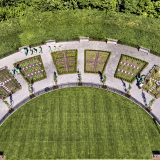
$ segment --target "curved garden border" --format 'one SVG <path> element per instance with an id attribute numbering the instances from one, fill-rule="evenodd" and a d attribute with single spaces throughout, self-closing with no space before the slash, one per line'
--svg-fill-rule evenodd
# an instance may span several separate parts
<path id="1" fill-rule="evenodd" d="M 92 87 L 102 89 L 115 93 L 128 99 L 133 102 L 145 111 L 153 120 L 155 122 L 159 125 L 160 125 L 160 120 L 152 113 L 148 110 L 147 109 L 143 104 L 133 97 L 129 95 L 126 94 L 126 93 L 114 88 L 104 85 L 102 85 L 94 83 L 64 83 L 66 84 L 62 84 L 55 86 L 51 87 L 47 87 L 44 89 L 39 91 L 28 97 L 27 97 L 24 99 L 13 108 L 15 109 L 11 109 L 8 113 L 7 112 L 4 116 L 0 121 L 0 126 L 4 123 L 6 119 L 10 116 L 17 110 L 22 106 L 31 100 L 40 96 L 46 93 L 56 90 L 65 88 L 80 87 Z"/>

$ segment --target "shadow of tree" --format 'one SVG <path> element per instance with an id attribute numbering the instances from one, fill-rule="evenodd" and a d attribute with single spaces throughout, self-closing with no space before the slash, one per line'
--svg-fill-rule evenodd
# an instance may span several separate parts
<path id="1" fill-rule="evenodd" d="M 142 95 L 143 101 L 145 106 L 147 106 L 147 102 L 146 97 L 144 92 L 142 90 Z"/>
<path id="2" fill-rule="evenodd" d="M 125 92 L 127 92 L 127 87 L 125 82 L 121 79 L 122 84 Z"/>

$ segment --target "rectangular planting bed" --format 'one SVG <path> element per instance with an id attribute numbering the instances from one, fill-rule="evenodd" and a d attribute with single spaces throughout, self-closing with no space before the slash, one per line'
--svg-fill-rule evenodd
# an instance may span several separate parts
<path id="1" fill-rule="evenodd" d="M 102 74 L 104 70 L 108 61 L 110 54 L 110 53 L 106 51 L 92 50 L 85 50 L 85 64 L 84 69 L 85 67 L 85 72 L 92 73 L 98 73 L 98 71 L 102 72 Z"/>
<path id="2" fill-rule="evenodd" d="M 20 89 L 21 89 L 21 86 L 11 73 L 9 71 L 7 68 L 8 67 L 3 67 L 5 68 L 1 68 L 0 71 L 0 99 L 3 99 L 9 96 L 9 95 L 14 93 Z"/>
<path id="3" fill-rule="evenodd" d="M 145 80 L 143 87 L 144 90 L 145 88 L 145 90 L 156 98 L 160 98 L 160 67 L 155 65 L 150 71 L 146 77 Z"/>
<path id="4" fill-rule="evenodd" d="M 23 76 L 27 81 L 27 82 L 32 83 L 42 80 L 46 78 L 46 74 L 43 63 L 41 57 L 42 56 L 34 56 L 36 57 L 32 57 L 21 61 L 14 64 L 14 66 L 19 68 L 21 73 Z"/>
<path id="5" fill-rule="evenodd" d="M 76 73 L 77 71 L 77 50 L 64 50 L 62 51 L 57 51 L 52 53 L 52 58 L 57 70 L 58 74 Z"/>
<path id="6" fill-rule="evenodd" d="M 114 77 L 115 75 L 115 77 L 128 82 L 131 83 L 135 80 L 137 74 L 138 74 L 146 67 L 148 63 L 140 59 L 126 55 L 122 54 L 117 67 L 116 71 Z"/>

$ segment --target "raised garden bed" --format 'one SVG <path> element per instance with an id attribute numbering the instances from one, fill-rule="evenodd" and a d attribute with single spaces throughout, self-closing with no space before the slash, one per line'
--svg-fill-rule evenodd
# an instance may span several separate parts
<path id="1" fill-rule="evenodd" d="M 43 63 L 41 57 L 42 56 L 34 56 L 36 57 L 32 57 L 21 61 L 14 64 L 15 67 L 17 67 L 17 64 L 19 66 L 20 70 L 21 73 L 24 77 L 29 83 L 33 83 L 37 81 L 39 81 L 46 78 L 46 74 Z"/>
<path id="2" fill-rule="evenodd" d="M 117 67 L 116 71 L 114 76 L 117 78 L 121 79 L 130 83 L 132 83 L 135 79 L 136 75 L 140 73 L 147 65 L 148 63 L 140 59 L 126 55 L 122 54 Z"/>
<path id="3" fill-rule="evenodd" d="M 52 58 L 57 70 L 58 74 L 76 73 L 77 71 L 77 50 L 64 50 L 62 51 L 57 51 L 52 53 Z"/>
<path id="4" fill-rule="evenodd" d="M 9 71 L 7 68 L 8 67 L 3 67 L 5 68 L 1 68 L 0 71 L 0 99 L 3 99 L 9 96 L 9 95 L 14 93 L 21 88 L 21 86 L 11 73 Z"/>
<path id="5" fill-rule="evenodd" d="M 144 91 L 145 90 L 156 98 L 160 98 L 160 67 L 155 65 L 150 71 L 146 77 L 145 80 L 143 87 Z"/>
<path id="6" fill-rule="evenodd" d="M 109 59 L 110 53 L 105 51 L 93 50 L 85 50 L 85 67 L 84 65 L 85 72 L 92 73 L 98 73 L 98 71 L 102 72 L 102 74 L 104 70 L 107 63 Z"/>

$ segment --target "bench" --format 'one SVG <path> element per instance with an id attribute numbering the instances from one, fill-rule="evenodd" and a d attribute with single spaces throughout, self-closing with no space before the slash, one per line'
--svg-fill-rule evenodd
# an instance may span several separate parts
<path id="1" fill-rule="evenodd" d="M 79 38 L 80 42 L 89 42 L 89 37 L 85 37 L 81 36 Z"/>
<path id="2" fill-rule="evenodd" d="M 139 46 L 138 51 L 144 52 L 148 54 L 149 52 L 150 54 L 150 49 L 142 47 L 143 46 Z"/>
<path id="3" fill-rule="evenodd" d="M 107 40 L 107 44 L 112 44 L 117 45 L 118 41 L 117 39 L 112 39 L 108 38 Z"/>
<path id="4" fill-rule="evenodd" d="M 155 160 L 160 160 L 160 151 L 152 151 L 152 159 Z"/>
<path id="5" fill-rule="evenodd" d="M 55 50 L 56 46 L 56 41 L 54 40 L 47 40 L 46 42 L 46 46 L 50 47 L 51 51 Z"/>

